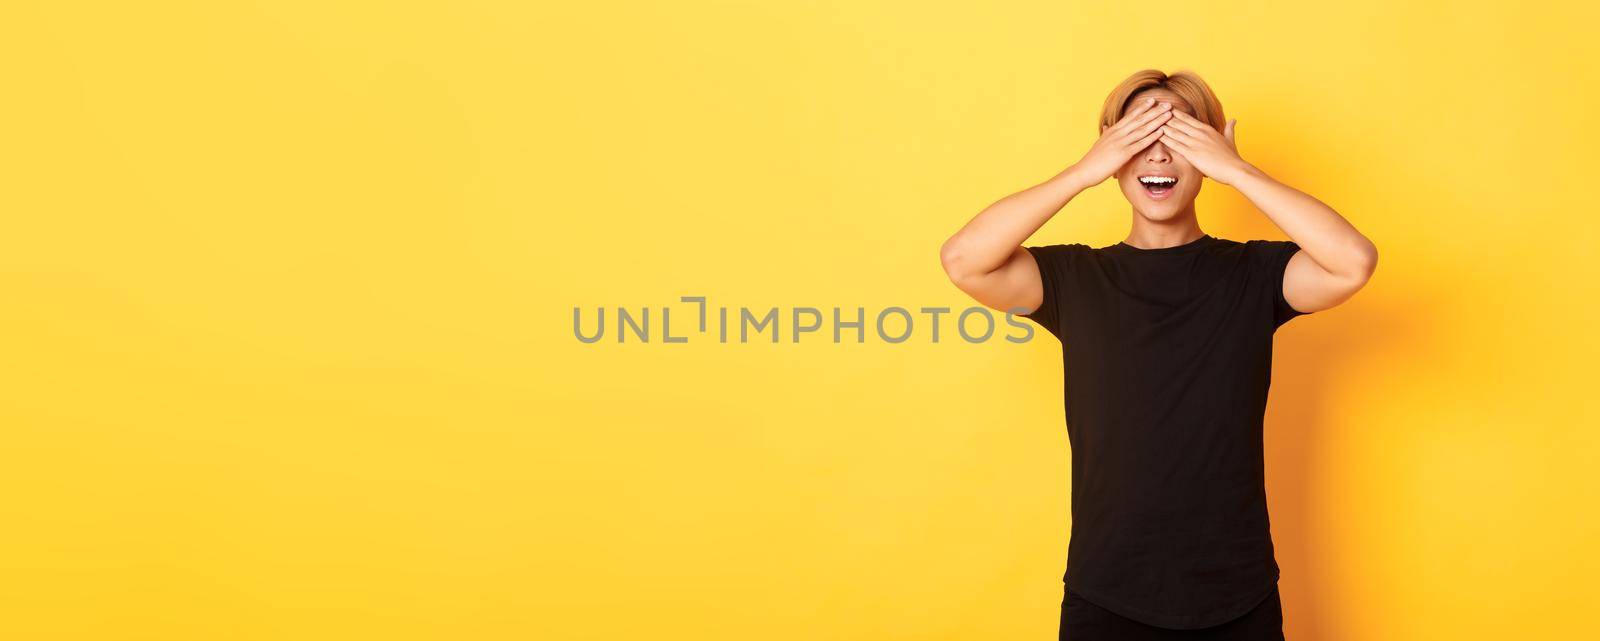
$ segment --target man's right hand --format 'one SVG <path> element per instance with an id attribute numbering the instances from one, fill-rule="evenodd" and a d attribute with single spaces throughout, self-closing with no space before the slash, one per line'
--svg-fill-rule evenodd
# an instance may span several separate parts
<path id="1" fill-rule="evenodd" d="M 1083 159 L 1041 184 L 1006 197 L 984 209 L 940 247 L 940 262 L 953 283 L 979 303 L 998 311 L 1034 311 L 1044 301 L 1041 275 L 1035 258 L 1021 244 L 1082 190 L 1098 184 L 1116 173 L 1134 155 L 1154 144 L 1163 134 L 1160 128 L 1171 118 L 1170 105 L 1145 98 L 1114 125 L 1103 130 L 1100 137 Z"/>
<path id="2" fill-rule="evenodd" d="M 1073 165 L 1073 172 L 1082 180 L 1085 187 L 1097 185 L 1113 175 L 1136 154 L 1157 141 L 1163 135 L 1160 129 L 1172 116 L 1170 103 L 1156 103 L 1153 98 L 1144 98 L 1112 127 L 1104 128 L 1099 138 L 1081 160 Z"/>

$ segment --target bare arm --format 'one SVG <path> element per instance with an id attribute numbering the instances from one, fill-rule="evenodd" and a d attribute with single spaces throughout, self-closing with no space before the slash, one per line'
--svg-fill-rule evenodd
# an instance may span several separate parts
<path id="1" fill-rule="evenodd" d="M 1303 312 L 1313 312 L 1333 307 L 1350 298 L 1368 282 L 1376 267 L 1377 251 L 1375 245 L 1337 212 L 1312 196 L 1281 183 L 1253 166 L 1233 185 L 1263 212 L 1302 249 L 1291 258 L 1284 272 L 1283 294 L 1291 306 Z"/>
<path id="2" fill-rule="evenodd" d="M 1315 312 L 1333 307 L 1350 298 L 1366 284 L 1376 269 L 1377 253 L 1375 245 L 1337 212 L 1312 196 L 1281 183 L 1239 157 L 1233 141 L 1234 123 L 1230 121 L 1221 135 L 1205 123 L 1180 112 L 1161 130 L 1167 134 L 1161 140 L 1182 155 L 1213 180 L 1232 186 L 1244 195 L 1301 248 L 1290 260 L 1285 270 L 1283 292 L 1291 306 L 1303 312 Z"/>
<path id="3" fill-rule="evenodd" d="M 1170 105 L 1157 105 L 1151 99 L 1132 110 L 1114 126 L 1107 128 L 1083 159 L 1041 184 L 1005 197 L 984 209 L 943 244 L 940 255 L 942 265 L 953 283 L 981 304 L 1000 311 L 1033 311 L 1041 304 L 1043 296 L 1042 282 L 1035 259 L 1021 245 L 1080 192 L 1109 178 L 1134 154 L 1152 144 L 1160 135 L 1159 127 L 1171 119 Z"/>
<path id="4" fill-rule="evenodd" d="M 979 303 L 1000 311 L 1019 310 L 1032 311 L 1040 305 L 1043 295 L 1040 275 L 1034 258 L 1021 245 L 1088 185 L 1070 167 L 1043 183 L 1001 199 L 983 210 L 943 244 L 940 255 L 942 265 L 952 282 Z"/>

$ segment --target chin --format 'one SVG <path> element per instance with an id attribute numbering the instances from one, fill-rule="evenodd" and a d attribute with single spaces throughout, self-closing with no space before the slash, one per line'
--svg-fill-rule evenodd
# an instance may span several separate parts
<path id="1" fill-rule="evenodd" d="M 1162 199 L 1152 199 L 1143 187 L 1135 186 L 1124 189 L 1124 195 L 1137 213 L 1148 220 L 1157 221 L 1166 221 L 1175 219 L 1191 209 L 1198 193 L 1173 193 Z"/>
<path id="2" fill-rule="evenodd" d="M 1159 210 L 1140 209 L 1136 209 L 1137 213 L 1144 219 L 1154 222 L 1167 222 L 1180 218 L 1181 209 L 1173 210 L 1164 208 Z"/>

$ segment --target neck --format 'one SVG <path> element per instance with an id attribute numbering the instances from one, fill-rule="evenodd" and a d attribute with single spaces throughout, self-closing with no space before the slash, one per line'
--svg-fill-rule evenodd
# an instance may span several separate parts
<path id="1" fill-rule="evenodd" d="M 1123 243 L 1142 249 L 1149 249 L 1179 246 L 1193 241 L 1206 234 L 1199 226 L 1192 203 L 1187 207 L 1177 215 L 1167 220 L 1152 220 L 1134 211 L 1132 228 Z"/>

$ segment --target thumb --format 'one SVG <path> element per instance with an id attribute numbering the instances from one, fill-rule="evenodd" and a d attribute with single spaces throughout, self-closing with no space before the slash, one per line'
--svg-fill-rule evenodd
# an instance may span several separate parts
<path id="1" fill-rule="evenodd" d="M 1235 140 L 1235 129 L 1236 119 L 1229 119 L 1225 125 L 1225 129 L 1224 133 L 1225 137 L 1231 145 Z"/>

